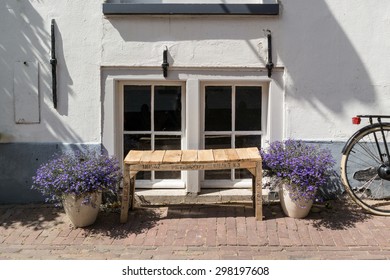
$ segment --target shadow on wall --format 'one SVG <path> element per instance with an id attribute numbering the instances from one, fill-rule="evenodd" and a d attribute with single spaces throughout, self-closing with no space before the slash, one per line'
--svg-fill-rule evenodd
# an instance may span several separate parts
<path id="1" fill-rule="evenodd" d="M 287 75 L 285 83 L 286 99 L 299 100 L 294 104 L 308 103 L 321 118 L 326 118 L 329 111 L 339 116 L 350 110 L 351 100 L 366 105 L 375 104 L 377 96 L 365 64 L 348 36 L 342 28 L 343 13 L 355 14 L 354 4 L 359 7 L 353 0 L 334 9 L 341 12 L 336 16 L 329 6 L 327 1 L 312 1 L 308 0 L 286 1 L 281 0 L 280 5 L 280 15 L 275 17 L 245 17 L 223 16 L 224 24 L 220 24 L 222 17 L 196 16 L 185 17 L 181 16 L 108 17 L 104 23 L 107 27 L 103 35 L 103 44 L 107 43 L 107 52 L 132 56 L 129 61 L 137 61 L 138 52 L 135 48 L 143 43 L 149 43 L 154 61 L 147 60 L 157 66 L 161 64 L 161 50 L 167 44 L 174 63 L 182 63 L 174 57 L 192 57 L 184 63 L 197 64 L 204 54 L 199 52 L 198 45 L 209 45 L 207 51 L 216 52 L 208 56 L 207 65 L 220 65 L 221 57 L 225 60 L 229 58 L 220 54 L 228 53 L 228 48 L 242 46 L 239 44 L 231 46 L 224 43 L 228 41 L 246 42 L 246 49 L 240 49 L 235 55 L 238 64 L 243 53 L 253 53 L 250 57 L 256 59 L 252 65 L 264 67 L 267 59 L 267 48 L 265 30 L 272 30 L 273 39 L 273 59 L 275 66 L 284 67 Z M 368 13 L 360 10 L 355 13 L 360 16 L 359 25 L 367 26 L 372 19 Z M 113 29 L 117 31 L 124 43 L 113 46 L 110 40 L 113 33 Z"/>
<path id="2" fill-rule="evenodd" d="M 326 119 L 332 116 L 326 116 L 329 111 L 340 117 L 351 110 L 351 105 L 357 102 L 366 106 L 374 105 L 378 98 L 371 80 L 368 67 L 364 60 L 367 61 L 367 57 L 361 57 L 361 53 L 357 53 L 357 47 L 365 47 L 367 41 L 371 41 L 370 34 L 364 35 L 364 40 L 360 41 L 358 46 L 350 40 L 351 33 L 359 32 L 359 27 L 371 26 L 372 14 L 360 6 L 367 6 L 353 1 L 343 4 L 339 3 L 337 7 L 330 1 L 317 1 L 300 0 L 296 1 L 282 1 L 283 10 L 287 11 L 282 15 L 286 21 L 295 23 L 282 26 L 280 37 L 283 50 L 279 55 L 287 70 L 286 97 L 299 101 L 294 104 L 307 103 Z M 343 27 L 346 21 L 354 16 L 355 22 L 349 24 L 347 32 Z M 379 45 L 372 45 L 373 48 L 380 48 Z M 294 6 L 301 7 L 295 10 Z"/>
<path id="3" fill-rule="evenodd" d="M 64 120 L 68 115 L 68 98 L 75 94 L 72 89 L 73 82 L 68 71 L 63 50 L 63 39 L 61 35 L 61 28 L 62 20 L 59 16 L 56 28 L 56 54 L 58 62 L 57 75 L 58 110 L 53 109 L 50 58 L 51 54 L 51 36 L 50 32 L 51 18 L 43 18 L 38 11 L 42 10 L 44 14 L 46 8 L 45 1 L 21 1 L 8 0 L 0 2 L 0 56 L 0 189 L 0 203 L 17 203 L 43 201 L 42 195 L 30 189 L 32 178 L 40 164 L 47 161 L 54 153 L 71 150 L 87 149 L 92 147 L 85 145 L 67 145 L 59 143 L 32 143 L 37 139 L 53 142 L 82 142 L 82 138 L 70 128 L 64 124 Z M 14 118 L 14 64 L 22 61 L 36 61 L 39 65 L 39 76 L 38 80 L 39 96 L 40 124 L 16 124 Z M 28 138 L 30 143 L 20 142 L 20 138 Z M 91 148 L 100 149 L 100 145 L 95 145 Z M 28 84 L 33 81 L 23 81 Z"/>
<path id="4" fill-rule="evenodd" d="M 61 26 L 56 25 L 56 54 L 58 62 L 57 69 L 57 79 L 58 111 L 54 110 L 52 98 L 51 71 L 50 59 L 51 53 L 51 36 L 50 31 L 51 19 L 42 17 L 36 10 L 43 9 L 45 4 L 39 1 L 35 2 L 33 6 L 29 1 L 0 1 L 0 16 L 1 20 L 0 31 L 2 35 L 0 39 L 0 65 L 2 69 L 0 79 L 0 89 L 2 94 L 0 96 L 0 130 L 3 135 L 1 142 L 14 141 L 12 134 L 15 131 L 30 131 L 35 134 L 40 133 L 53 136 L 46 138 L 59 139 L 73 139 L 81 142 L 81 138 L 70 128 L 64 125 L 62 118 L 68 116 L 68 101 L 69 95 L 74 95 L 72 88 L 73 82 L 67 68 L 62 45 Z M 14 63 L 22 61 L 37 61 L 39 64 L 39 74 L 40 124 L 34 125 L 16 125 L 14 121 L 14 95 L 13 91 L 14 71 Z"/>

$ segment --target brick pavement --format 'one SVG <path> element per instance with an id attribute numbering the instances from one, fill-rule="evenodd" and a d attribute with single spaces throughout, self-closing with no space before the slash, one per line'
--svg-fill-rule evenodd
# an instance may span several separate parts
<path id="1" fill-rule="evenodd" d="M 390 217 L 375 216 L 364 213 L 347 200 L 344 199 L 330 202 L 331 207 L 319 206 L 304 219 L 293 219 L 284 216 L 278 204 L 263 205 L 265 220 L 259 222 L 255 220 L 250 204 L 173 205 L 161 207 L 142 207 L 130 213 L 127 224 L 119 224 L 119 210 L 100 212 L 97 222 L 88 228 L 73 228 L 62 210 L 43 205 L 0 205 L 0 259 L 152 259 L 179 260 L 194 259 L 245 259 L 249 260 L 264 259 L 278 260 L 293 259 L 303 260 L 312 259 L 346 259 L 350 260 L 361 259 L 390 259 Z"/>

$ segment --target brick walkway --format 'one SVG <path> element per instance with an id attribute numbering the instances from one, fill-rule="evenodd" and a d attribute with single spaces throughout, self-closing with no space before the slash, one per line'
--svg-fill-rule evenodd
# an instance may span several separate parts
<path id="1" fill-rule="evenodd" d="M 92 226 L 82 229 L 74 229 L 61 209 L 40 205 L 0 205 L 0 259 L 183 259 L 272 259 L 276 260 L 291 259 L 305 260 L 310 259 L 390 259 L 390 217 L 382 217 L 365 214 L 358 208 L 344 200 L 331 202 L 331 207 L 317 207 L 304 219 L 285 218 L 279 205 L 264 205 L 264 221 L 256 222 L 250 204 L 208 205 L 190 205 L 159 207 L 144 207 L 130 213 L 127 224 L 119 224 L 119 210 L 100 212 L 97 222 Z"/>

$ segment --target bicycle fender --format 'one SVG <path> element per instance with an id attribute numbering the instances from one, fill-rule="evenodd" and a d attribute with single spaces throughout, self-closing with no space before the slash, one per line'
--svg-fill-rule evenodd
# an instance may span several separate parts
<path id="1" fill-rule="evenodd" d="M 356 131 L 348 140 L 344 146 L 342 150 L 342 154 L 344 155 L 346 154 L 346 150 L 349 145 L 354 141 L 359 134 L 367 130 L 378 127 L 383 126 L 390 126 L 390 123 L 384 123 L 378 124 L 380 123 L 373 123 L 375 124 L 368 125 Z"/>

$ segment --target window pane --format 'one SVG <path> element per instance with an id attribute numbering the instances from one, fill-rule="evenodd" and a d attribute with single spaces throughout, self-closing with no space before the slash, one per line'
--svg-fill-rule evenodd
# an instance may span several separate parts
<path id="1" fill-rule="evenodd" d="M 156 135 L 155 138 L 155 150 L 181 150 L 181 136 L 172 135 L 166 136 L 168 135 Z M 155 178 L 158 179 L 180 179 L 181 177 L 181 172 L 179 171 L 156 171 L 155 174 Z"/>
<path id="2" fill-rule="evenodd" d="M 261 144 L 261 135 L 236 135 L 235 142 L 235 144 L 236 148 L 240 148 L 255 147 L 260 148 Z"/>
<path id="3" fill-rule="evenodd" d="M 147 134 L 143 135 L 124 135 L 124 156 L 125 158 L 129 151 L 133 149 L 138 150 L 151 150 L 151 135 Z M 146 179 L 150 180 L 151 178 L 151 172 L 147 171 L 142 171 L 137 173 L 136 178 L 139 179 Z"/>
<path id="4" fill-rule="evenodd" d="M 154 116 L 155 131 L 181 131 L 181 86 L 155 86 L 154 107 L 155 109 Z"/>
<path id="5" fill-rule="evenodd" d="M 227 148 L 231 148 L 231 136 L 229 135 L 205 135 L 205 149 L 210 149 Z M 205 171 L 204 175 L 205 179 L 231 179 L 231 170 L 229 169 L 227 170 L 215 170 Z"/>
<path id="6" fill-rule="evenodd" d="M 236 135 L 235 141 L 236 147 L 237 148 L 256 147 L 260 149 L 261 145 L 261 135 L 244 135 L 246 136 L 240 135 Z M 246 169 L 236 169 L 235 172 L 235 179 L 253 178 L 250 172 Z"/>
<path id="7" fill-rule="evenodd" d="M 235 131 L 242 131 L 261 130 L 261 87 L 257 87 L 253 86 L 251 87 L 245 86 L 236 87 L 236 110 Z"/>
<path id="8" fill-rule="evenodd" d="M 205 89 L 205 131 L 231 131 L 232 127 L 231 118 L 232 108 L 231 99 L 232 99 L 231 95 L 232 91 L 230 86 L 207 86 Z"/>
<path id="9" fill-rule="evenodd" d="M 151 105 L 151 86 L 139 86 L 126 85 L 124 88 L 124 131 L 151 131 L 151 115 L 150 111 Z"/>

